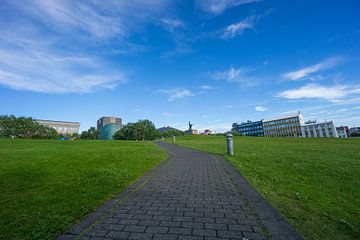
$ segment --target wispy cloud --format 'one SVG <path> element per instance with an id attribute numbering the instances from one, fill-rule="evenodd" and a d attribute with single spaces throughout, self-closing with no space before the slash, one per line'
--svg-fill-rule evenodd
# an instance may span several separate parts
<path id="1" fill-rule="evenodd" d="M 216 87 L 208 85 L 202 85 L 199 87 L 203 90 L 211 90 L 216 89 Z"/>
<path id="2" fill-rule="evenodd" d="M 258 83 L 253 78 L 248 76 L 248 74 L 250 71 L 249 69 L 243 68 L 242 67 L 238 68 L 231 66 L 228 70 L 222 71 L 215 71 L 212 75 L 213 78 L 217 80 L 221 80 L 225 81 L 229 83 L 237 83 L 241 85 L 243 87 L 249 87 L 256 86 Z"/>
<path id="3" fill-rule="evenodd" d="M 203 11 L 213 14 L 217 15 L 222 13 L 227 9 L 241 5 L 254 2 L 258 2 L 260 0 L 196 0 L 195 2 L 198 7 Z"/>
<path id="4" fill-rule="evenodd" d="M 300 99 L 321 99 L 334 102 L 338 101 L 344 98 L 356 94 L 354 95 L 360 94 L 360 86 L 353 86 L 337 85 L 328 87 L 315 84 L 308 84 L 304 86 L 296 89 L 292 89 L 281 92 L 279 96 L 284 98 L 293 100 Z"/>
<path id="5" fill-rule="evenodd" d="M 119 70 L 113 70 L 107 67 L 104 61 L 95 57 L 70 55 L 70 53 L 60 54 L 45 48 L 40 52 L 31 48 L 21 48 L 18 50 L 12 48 L 4 49 L 0 49 L 0 84 L 15 90 L 23 90 L 47 93 L 87 93 L 103 89 L 114 89 L 118 84 L 126 82 L 125 74 Z"/>
<path id="6" fill-rule="evenodd" d="M 231 105 L 226 105 L 225 108 L 228 109 L 232 109 L 234 107 Z"/>
<path id="7" fill-rule="evenodd" d="M 183 87 L 179 87 L 181 88 L 167 89 L 160 89 L 155 92 L 166 94 L 168 98 L 168 101 L 173 101 L 177 99 L 187 98 L 188 97 L 195 96 L 195 94 L 188 89 Z"/>
<path id="8" fill-rule="evenodd" d="M 249 17 L 248 17 L 241 21 L 237 23 L 232 24 L 226 27 L 223 31 L 221 38 L 226 39 L 231 39 L 237 36 L 242 34 L 246 29 L 251 29 L 254 27 L 255 21 L 255 16 L 253 15 Z"/>
<path id="9" fill-rule="evenodd" d="M 334 67 L 344 61 L 344 58 L 340 57 L 332 57 L 334 58 L 329 58 L 314 65 L 308 67 L 302 68 L 302 69 L 286 73 L 282 75 L 283 79 L 288 80 L 297 80 L 305 78 L 309 76 L 310 74 L 318 72 L 322 70 L 328 69 Z M 314 76 L 311 80 L 317 80 L 323 76 L 319 75 L 318 76 Z"/>
<path id="10" fill-rule="evenodd" d="M 6 13 L 0 15 L 0 22 L 5 23 L 0 30 L 0 84 L 9 88 L 20 90 L 34 91 L 48 93 L 87 93 L 102 89 L 112 89 L 121 83 L 126 82 L 125 71 L 120 67 L 113 64 L 109 58 L 98 53 L 102 50 L 104 54 L 117 54 L 132 51 L 138 51 L 137 45 L 128 42 L 126 38 L 135 29 L 138 24 L 155 16 L 165 8 L 167 4 L 165 0 L 149 0 L 117 1 L 113 0 L 104 2 L 92 1 L 79 1 L 61 0 L 47 1 L 35 0 L 27 3 L 25 8 L 19 1 L 5 1 L 3 7 L 7 9 Z"/>
<path id="11" fill-rule="evenodd" d="M 167 30 L 171 32 L 175 30 L 177 28 L 184 27 L 185 25 L 181 20 L 177 19 L 165 18 L 166 19 L 161 19 L 161 22 Z"/>
<path id="12" fill-rule="evenodd" d="M 263 106 L 256 106 L 255 109 L 256 112 L 264 112 L 268 110 L 268 109 Z"/>

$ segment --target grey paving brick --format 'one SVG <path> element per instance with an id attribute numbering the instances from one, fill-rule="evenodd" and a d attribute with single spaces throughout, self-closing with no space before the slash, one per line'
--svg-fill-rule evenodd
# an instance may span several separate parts
<path id="1" fill-rule="evenodd" d="M 238 231 L 225 231 L 219 230 L 221 231 L 217 231 L 217 233 L 218 237 L 225 238 L 238 239 L 242 239 L 243 237 L 242 233 Z"/>
<path id="2" fill-rule="evenodd" d="M 180 227 L 181 226 L 181 222 L 167 221 L 161 221 L 160 224 L 160 226 L 176 227 Z"/>
<path id="3" fill-rule="evenodd" d="M 228 228 L 226 224 L 212 223 L 205 223 L 205 229 L 221 230 L 228 230 Z"/>
<path id="4" fill-rule="evenodd" d="M 203 229 L 193 229 L 192 233 L 193 235 L 204 236 L 216 237 L 217 235 L 216 236 L 216 232 L 215 230 Z"/>
<path id="5" fill-rule="evenodd" d="M 138 225 L 147 226 L 158 226 L 160 223 L 160 221 L 154 220 L 141 220 L 138 224 Z"/>
<path id="6" fill-rule="evenodd" d="M 250 200 L 245 198 L 239 183 L 235 182 L 239 179 L 244 182 L 234 169 L 224 160 L 219 159 L 215 156 L 189 149 L 163 143 L 158 143 L 166 147 L 171 154 L 170 160 L 148 173 L 132 186 L 119 195 L 117 199 L 118 204 L 107 212 L 103 211 L 99 222 L 94 221 L 84 224 L 81 232 L 84 237 L 92 239 L 98 238 L 105 239 L 135 239 L 170 240 L 174 239 L 185 240 L 212 240 L 241 239 L 245 238 L 252 239 L 267 239 L 263 231 L 264 227 L 258 219 L 259 213 L 254 211 L 248 204 Z M 271 223 L 268 218 L 265 225 L 269 226 L 281 233 L 276 226 L 277 222 Z M 65 239 L 78 236 L 73 231 L 59 239 Z M 287 238 L 286 233 L 283 237 L 274 239 L 300 239 L 292 236 Z M 267 216 L 275 210 L 263 208 Z M 246 189 L 252 189 L 247 184 Z M 252 194 L 258 196 L 261 194 Z"/>
<path id="7" fill-rule="evenodd" d="M 203 223 L 195 222 L 183 222 L 182 225 L 182 227 L 187 228 L 197 228 L 202 229 L 204 228 L 204 224 Z"/>
<path id="8" fill-rule="evenodd" d="M 106 236 L 106 237 L 118 239 L 127 239 L 130 234 L 129 232 L 115 231 L 109 231 Z"/>
<path id="9" fill-rule="evenodd" d="M 178 239 L 179 240 L 203 240 L 205 239 L 201 236 L 190 236 L 180 235 Z"/>
<path id="10" fill-rule="evenodd" d="M 147 233 L 131 233 L 128 239 L 133 240 L 152 240 L 153 236 L 153 234 Z"/>
<path id="11" fill-rule="evenodd" d="M 174 227 L 170 227 L 168 233 L 171 234 L 186 235 L 191 235 L 191 229 L 189 228 L 184 228 Z"/>
<path id="12" fill-rule="evenodd" d="M 128 232 L 144 232 L 146 228 L 145 226 L 125 226 L 123 230 L 123 231 Z"/>
<path id="13" fill-rule="evenodd" d="M 145 232 L 149 233 L 153 233 L 166 234 L 167 233 L 169 228 L 167 227 L 147 227 L 146 231 Z"/>
<path id="14" fill-rule="evenodd" d="M 155 234 L 153 238 L 153 240 L 176 240 L 178 239 L 178 235 L 162 234 Z"/>

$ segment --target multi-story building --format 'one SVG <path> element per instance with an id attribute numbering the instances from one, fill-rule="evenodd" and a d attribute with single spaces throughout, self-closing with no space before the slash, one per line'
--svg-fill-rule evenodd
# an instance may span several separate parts
<path id="1" fill-rule="evenodd" d="M 263 122 L 261 121 L 251 122 L 253 121 L 248 121 L 239 124 L 237 123 L 233 123 L 232 126 L 232 131 L 239 133 L 240 135 L 247 136 L 264 136 Z"/>
<path id="2" fill-rule="evenodd" d="M 80 124 L 79 122 L 75 122 L 59 121 L 48 120 L 36 119 L 37 122 L 42 125 L 50 127 L 56 130 L 58 134 L 70 135 L 79 132 Z"/>
<path id="3" fill-rule="evenodd" d="M 122 119 L 121 118 L 111 117 L 101 117 L 97 122 L 97 130 L 99 130 L 100 131 L 102 127 L 103 127 L 108 124 L 113 124 L 120 125 L 121 127 L 122 123 Z"/>
<path id="4" fill-rule="evenodd" d="M 338 134 L 339 139 L 340 138 L 347 138 L 349 135 L 349 127 L 347 126 L 339 126 L 341 127 L 336 127 L 336 130 Z"/>
<path id="5" fill-rule="evenodd" d="M 349 129 L 349 133 L 348 135 L 349 137 L 356 136 L 360 136 L 360 127 L 352 127 Z"/>
<path id="6" fill-rule="evenodd" d="M 100 132 L 99 137 L 100 140 L 111 140 L 113 139 L 113 135 L 122 127 L 122 120 L 121 118 L 109 117 L 101 117 L 97 122 L 97 130 Z"/>
<path id="7" fill-rule="evenodd" d="M 267 120 L 263 120 L 263 124 L 264 136 L 269 137 L 301 137 L 301 126 L 304 125 L 304 120 L 303 116 L 299 113 L 299 114 L 291 116 L 284 117 Z"/>
<path id="8" fill-rule="evenodd" d="M 319 123 L 313 122 L 306 124 L 301 127 L 302 136 L 305 137 L 315 138 L 330 137 L 338 137 L 338 133 L 337 132 L 333 121 L 327 121 Z"/>

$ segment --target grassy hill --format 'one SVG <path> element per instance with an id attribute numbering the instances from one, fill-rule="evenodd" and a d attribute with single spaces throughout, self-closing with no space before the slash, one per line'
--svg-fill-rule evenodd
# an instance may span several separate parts
<path id="1" fill-rule="evenodd" d="M 283 214 L 296 229 L 308 239 L 360 239 L 360 139 L 321 139 L 275 138 L 234 137 L 234 148 L 235 156 L 227 157 L 236 169 L 266 198 Z M 215 153 L 226 154 L 225 136 L 186 136 L 177 138 L 176 143 L 182 145 Z"/>
<path id="2" fill-rule="evenodd" d="M 51 239 L 58 233 L 62 232 L 66 227 L 84 215 L 95 210 L 99 205 L 128 186 L 145 172 L 166 158 L 166 154 L 151 142 L 103 141 L 71 141 L 37 140 L 12 140 L 0 139 L 0 239 Z"/>

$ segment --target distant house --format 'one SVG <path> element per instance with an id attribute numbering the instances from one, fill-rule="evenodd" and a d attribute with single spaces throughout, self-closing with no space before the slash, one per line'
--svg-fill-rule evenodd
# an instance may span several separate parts
<path id="1" fill-rule="evenodd" d="M 211 135 L 212 133 L 212 131 L 208 129 L 207 129 L 202 133 L 200 134 L 205 135 Z"/>
<path id="2" fill-rule="evenodd" d="M 336 127 L 336 130 L 338 134 L 339 138 L 347 138 L 349 135 L 349 127 L 347 126 L 339 126 L 341 127 Z"/>
<path id="3" fill-rule="evenodd" d="M 178 131 L 183 132 L 181 130 L 168 126 L 160 128 L 156 129 L 162 133 L 168 132 L 171 131 Z"/>

